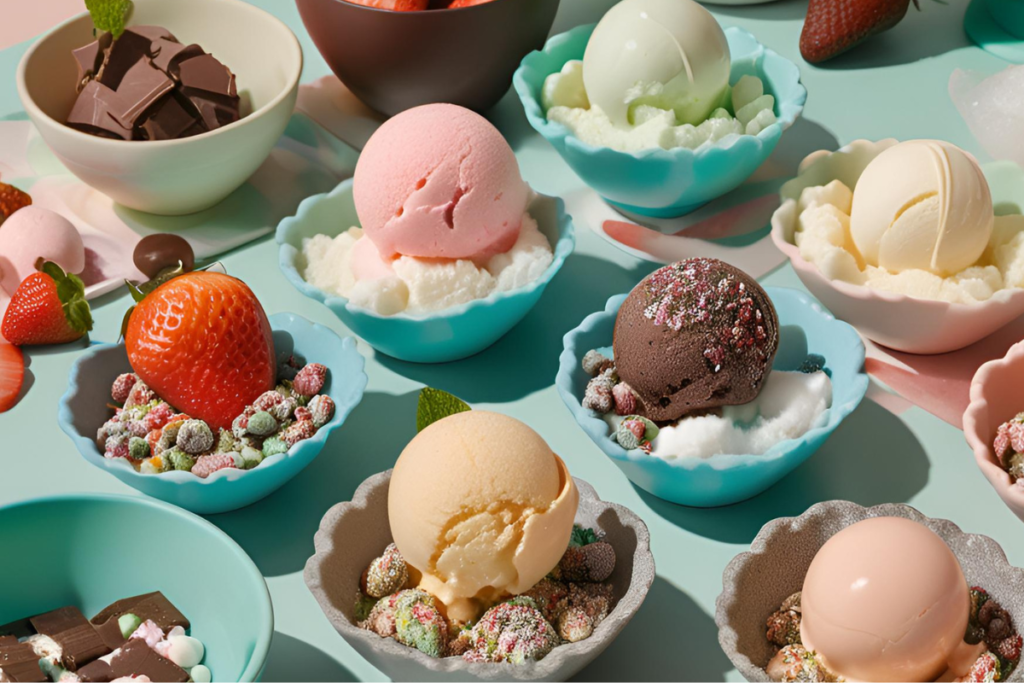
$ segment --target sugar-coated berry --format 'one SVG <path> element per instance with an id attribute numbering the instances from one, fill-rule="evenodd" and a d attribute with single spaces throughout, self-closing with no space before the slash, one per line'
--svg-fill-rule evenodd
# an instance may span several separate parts
<path id="1" fill-rule="evenodd" d="M 277 437 L 272 437 L 267 439 L 263 442 L 262 451 L 265 457 L 270 457 L 278 454 L 288 452 L 289 446 L 284 441 Z"/>
<path id="2" fill-rule="evenodd" d="M 126 408 L 132 407 L 130 406 L 147 404 L 157 398 L 156 394 L 141 380 L 137 380 L 130 389 L 129 393 L 124 402 Z"/>
<path id="3" fill-rule="evenodd" d="M 129 450 L 128 457 L 140 461 L 150 457 L 152 454 L 150 445 L 146 439 L 132 436 L 129 441 Z"/>
<path id="4" fill-rule="evenodd" d="M 292 390 L 297 394 L 308 398 L 316 395 L 323 389 L 326 379 L 327 373 L 327 369 L 324 365 L 317 363 L 309 363 L 300 370 L 292 382 Z"/>
<path id="5" fill-rule="evenodd" d="M 294 412 L 294 417 L 296 421 L 301 421 L 312 420 L 312 413 L 307 406 L 297 406 Z"/>
<path id="6" fill-rule="evenodd" d="M 329 422 L 333 417 L 335 410 L 335 404 L 329 395 L 319 394 L 311 399 L 307 407 L 311 414 L 314 426 L 319 429 Z"/>
<path id="7" fill-rule="evenodd" d="M 302 440 L 312 437 L 316 433 L 316 429 L 311 419 L 306 421 L 296 422 L 285 429 L 279 435 L 280 439 L 290 447 Z"/>
<path id="8" fill-rule="evenodd" d="M 246 431 L 251 434 L 263 437 L 269 436 L 278 430 L 278 423 L 271 413 L 261 410 L 249 417 L 247 422 Z"/>
<path id="9" fill-rule="evenodd" d="M 105 457 L 112 459 L 117 458 L 127 458 L 129 455 L 129 435 L 124 433 L 109 436 L 105 442 Z"/>
<path id="10" fill-rule="evenodd" d="M 614 407 L 614 401 L 612 393 L 612 388 L 599 376 L 590 381 L 587 386 L 582 404 L 583 408 L 600 413 L 607 413 L 612 411 Z"/>
<path id="11" fill-rule="evenodd" d="M 144 419 L 144 422 L 148 431 L 157 430 L 163 428 L 170 420 L 175 413 L 174 409 L 170 405 L 165 402 L 160 402 L 151 408 Z"/>
<path id="12" fill-rule="evenodd" d="M 392 542 L 385 549 L 381 556 L 374 559 L 366 569 L 362 578 L 362 591 L 368 596 L 379 599 L 396 592 L 404 588 L 409 579 L 408 568 L 396 545 Z"/>
<path id="13" fill-rule="evenodd" d="M 252 411 L 267 411 L 276 419 L 280 422 L 291 418 L 297 404 L 294 398 L 285 395 L 277 391 L 272 390 L 266 392 L 257 398 L 251 407 Z"/>
<path id="14" fill-rule="evenodd" d="M 133 373 L 125 373 L 118 376 L 113 383 L 111 394 L 114 402 L 123 404 L 127 401 L 132 389 L 138 380 L 138 376 Z"/>
<path id="15" fill-rule="evenodd" d="M 240 453 L 243 463 L 243 469 L 251 469 L 259 465 L 264 460 L 264 455 L 262 451 L 245 445 L 241 450 Z"/>
<path id="16" fill-rule="evenodd" d="M 216 453 L 199 457 L 192 469 L 192 473 L 201 478 L 206 478 L 217 471 L 228 468 L 234 468 L 236 465 L 236 460 L 231 454 L 223 453 Z"/>
<path id="17" fill-rule="evenodd" d="M 613 362 L 608 358 L 596 350 L 592 350 L 586 353 L 582 361 L 582 366 L 585 372 L 592 377 L 596 376 L 613 366 Z"/>
<path id="18" fill-rule="evenodd" d="M 176 436 L 176 443 L 177 447 L 192 455 L 202 454 L 212 449 L 214 445 L 214 435 L 208 424 L 202 420 L 190 419 L 181 424 Z"/>
<path id="19" fill-rule="evenodd" d="M 471 662 L 507 662 L 518 664 L 531 660 L 540 660 L 558 644 L 559 638 L 554 628 L 544 617 L 532 599 L 520 597 L 490 608 L 468 632 L 462 635 L 469 640 L 470 648 L 463 653 L 462 658 Z"/>
<path id="20" fill-rule="evenodd" d="M 166 459 L 173 469 L 179 471 L 192 471 L 196 461 L 194 457 L 177 447 L 164 451 L 160 456 Z"/>

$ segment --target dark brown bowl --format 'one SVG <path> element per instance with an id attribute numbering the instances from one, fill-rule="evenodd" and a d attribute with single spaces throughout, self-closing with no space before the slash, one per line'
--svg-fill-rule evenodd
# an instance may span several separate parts
<path id="1" fill-rule="evenodd" d="M 496 0 L 468 8 L 403 12 L 375 9 L 341 0 L 295 0 L 303 22 L 317 48 L 335 74 L 360 99 L 374 109 L 389 116 L 422 104 L 447 102 L 482 112 L 497 103 L 509 88 L 514 71 L 526 54 L 543 46 L 558 9 L 559 0 Z"/>

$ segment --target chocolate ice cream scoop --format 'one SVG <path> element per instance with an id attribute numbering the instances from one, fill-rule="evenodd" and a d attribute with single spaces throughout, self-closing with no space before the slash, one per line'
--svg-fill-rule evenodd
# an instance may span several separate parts
<path id="1" fill-rule="evenodd" d="M 634 288 L 619 310 L 614 331 L 614 355 L 618 375 L 637 395 L 637 412 L 656 422 L 671 422 L 691 412 L 751 402 L 760 392 L 777 350 L 779 329 L 776 311 L 764 289 L 749 275 L 717 259 L 694 258 L 657 269 Z"/>

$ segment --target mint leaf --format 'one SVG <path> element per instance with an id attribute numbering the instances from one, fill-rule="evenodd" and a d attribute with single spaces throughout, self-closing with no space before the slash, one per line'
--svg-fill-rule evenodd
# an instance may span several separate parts
<path id="1" fill-rule="evenodd" d="M 433 423 L 451 415 L 472 410 L 469 405 L 453 395 L 438 389 L 426 387 L 420 391 L 417 409 L 417 431 L 421 431 Z"/>
<path id="2" fill-rule="evenodd" d="M 111 33 L 115 40 L 124 32 L 128 17 L 133 7 L 131 0 L 85 0 L 86 7 L 91 16 L 94 25 L 98 30 Z"/>

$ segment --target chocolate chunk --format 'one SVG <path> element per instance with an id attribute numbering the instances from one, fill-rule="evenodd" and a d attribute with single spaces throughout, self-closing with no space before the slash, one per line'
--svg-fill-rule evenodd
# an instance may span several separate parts
<path id="1" fill-rule="evenodd" d="M 78 66 L 78 82 L 80 87 L 84 86 L 86 80 L 92 78 L 100 68 L 104 57 L 104 51 L 108 49 L 112 41 L 111 33 L 103 33 L 96 41 L 72 51 Z"/>
<path id="2" fill-rule="evenodd" d="M 142 131 L 142 138 L 148 140 L 159 140 L 176 139 L 187 136 L 186 132 L 198 125 L 202 130 L 206 130 L 205 126 L 193 114 L 191 105 L 187 109 L 182 105 L 177 96 L 166 97 L 155 105 L 138 124 Z"/>
<path id="3" fill-rule="evenodd" d="M 141 621 L 151 620 L 166 632 L 178 625 L 188 631 L 191 622 L 160 592 L 155 592 L 120 600 L 108 606 L 91 620 L 92 625 L 103 625 L 111 619 L 115 619 L 127 613 L 135 614 Z"/>
<path id="4" fill-rule="evenodd" d="M 92 624 L 84 616 L 76 606 L 65 607 L 31 618 L 30 622 L 40 635 L 47 636 L 57 643 L 61 649 L 60 657 L 62 665 L 70 671 L 75 671 L 81 666 L 95 659 L 111 652 Z"/>
<path id="5" fill-rule="evenodd" d="M 131 31 L 126 30 L 112 45 L 106 56 L 104 63 L 99 75 L 99 81 L 112 90 L 117 91 L 122 80 L 131 68 L 138 62 L 148 56 L 152 43 L 152 39 Z"/>
<path id="6" fill-rule="evenodd" d="M 116 93 L 99 81 L 93 80 L 86 84 L 79 95 L 67 120 L 67 125 L 78 130 L 88 133 L 105 137 L 130 140 L 132 136 L 132 130 L 121 125 L 114 117 L 111 110 L 112 106 L 120 108 L 121 104 L 117 97 Z"/>
<path id="7" fill-rule="evenodd" d="M 123 645 L 126 639 L 123 635 L 120 625 L 117 619 L 112 619 L 101 625 L 94 626 L 97 633 L 106 646 L 112 651 L 117 649 Z"/>
<path id="8" fill-rule="evenodd" d="M 116 104 L 116 109 L 112 106 L 111 114 L 122 127 L 132 129 L 139 117 L 174 88 L 174 83 L 168 76 L 144 59 L 134 64 L 124 76 L 113 100 Z"/>
<path id="9" fill-rule="evenodd" d="M 173 683 L 184 683 L 190 680 L 189 675 L 185 670 L 155 652 L 141 639 L 132 639 L 105 660 L 97 660 L 77 672 L 80 678 L 84 683 L 112 681 L 119 678 L 135 676 L 147 676 L 150 680 Z"/>
<path id="10" fill-rule="evenodd" d="M 204 54 L 202 48 L 195 44 L 186 46 L 180 43 L 166 40 L 157 40 L 152 43 L 152 64 L 177 80 L 179 76 L 179 66 L 182 61 Z"/>
<path id="11" fill-rule="evenodd" d="M 234 98 L 234 102 L 222 97 L 211 95 L 204 91 L 198 91 L 187 88 L 183 88 L 181 92 L 186 97 L 193 110 L 208 129 L 212 130 L 234 122 L 239 119 L 238 98 Z"/>
<path id="12" fill-rule="evenodd" d="M 0 680 L 16 682 L 43 682 L 47 680 L 39 664 L 39 657 L 31 646 L 21 643 L 17 643 L 13 645 L 0 645 Z"/>
<path id="13" fill-rule="evenodd" d="M 0 636 L 7 637 L 11 636 L 18 640 L 32 635 L 36 633 L 28 618 L 23 618 L 0 626 Z"/>
<path id="14" fill-rule="evenodd" d="M 0 635 L 0 648 L 4 647 L 8 647 L 19 644 L 19 640 L 16 636 L 10 635 Z"/>
<path id="15" fill-rule="evenodd" d="M 210 54 L 205 54 L 182 61 L 179 66 L 179 78 L 183 87 L 193 90 L 203 91 L 227 98 L 237 97 L 234 75 L 218 60 Z"/>

